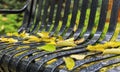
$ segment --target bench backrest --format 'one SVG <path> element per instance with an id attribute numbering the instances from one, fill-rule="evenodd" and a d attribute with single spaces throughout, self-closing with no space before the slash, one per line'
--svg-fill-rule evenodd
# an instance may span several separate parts
<path id="1" fill-rule="evenodd" d="M 89 34 L 89 38 L 93 37 L 95 33 L 96 34 L 99 33 L 101 37 L 104 31 L 105 33 L 105 26 L 107 30 L 107 26 L 108 28 L 107 34 L 111 33 L 109 34 L 113 35 L 117 25 L 118 19 L 119 10 L 120 4 L 120 0 L 30 0 L 30 3 L 25 12 L 23 24 L 19 30 L 20 31 L 26 30 L 27 32 L 31 32 L 33 33 L 44 30 L 45 31 L 50 31 L 51 35 L 55 34 L 55 33 L 59 35 L 63 35 L 63 37 L 67 38 L 71 36 L 73 36 L 77 38 L 79 37 L 83 37 L 85 33 L 86 34 Z M 76 26 L 76 30 L 75 28 Z M 110 3 L 111 2 L 113 3 Z"/>

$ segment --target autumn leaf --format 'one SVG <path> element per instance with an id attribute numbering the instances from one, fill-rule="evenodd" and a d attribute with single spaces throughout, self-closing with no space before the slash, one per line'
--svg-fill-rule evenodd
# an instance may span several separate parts
<path id="1" fill-rule="evenodd" d="M 9 38 L 8 37 L 8 42 L 10 43 L 14 43 L 19 41 L 17 39 Z"/>
<path id="2" fill-rule="evenodd" d="M 80 39 L 75 41 L 75 44 L 79 44 L 85 41 L 85 39 L 83 38 Z"/>
<path id="3" fill-rule="evenodd" d="M 85 58 L 86 56 L 87 55 L 79 54 L 72 54 L 74 55 L 70 55 L 70 57 L 76 59 L 77 60 L 81 60 Z"/>
<path id="4" fill-rule="evenodd" d="M 57 42 L 56 46 L 66 46 L 75 47 L 77 45 L 73 42 L 65 41 L 61 41 Z"/>
<path id="5" fill-rule="evenodd" d="M 62 36 L 57 36 L 57 39 L 55 40 L 59 41 L 63 41 L 64 40 Z"/>
<path id="6" fill-rule="evenodd" d="M 59 41 L 56 43 L 56 46 L 66 46 L 75 47 L 76 45 L 74 42 L 74 38 L 70 38 L 70 39 Z"/>
<path id="7" fill-rule="evenodd" d="M 64 47 L 60 50 L 68 50 L 74 48 L 72 47 Z"/>
<path id="8" fill-rule="evenodd" d="M 90 51 L 96 51 L 100 52 L 104 51 L 104 48 L 103 47 L 98 45 L 99 46 L 96 46 L 88 45 L 86 49 Z"/>
<path id="9" fill-rule="evenodd" d="M 30 35 L 32 36 L 28 36 L 24 38 L 28 40 L 25 41 L 32 42 L 41 42 L 41 38 L 36 37 L 38 36 Z"/>
<path id="10" fill-rule="evenodd" d="M 74 68 L 75 64 L 74 60 L 70 57 L 63 57 L 64 63 L 65 61 L 66 67 L 69 69 L 67 70 L 72 70 Z"/>
<path id="11" fill-rule="evenodd" d="M 36 34 L 42 38 L 49 38 L 49 32 L 41 32 Z"/>
<path id="12" fill-rule="evenodd" d="M 103 54 L 120 54 L 120 49 L 118 48 L 116 49 L 105 49 L 103 52 Z"/>
<path id="13" fill-rule="evenodd" d="M 17 36 L 18 38 L 19 34 L 16 32 L 14 33 L 8 33 L 5 35 L 10 36 Z"/>
<path id="14" fill-rule="evenodd" d="M 73 37 L 71 38 L 64 40 L 67 41 L 74 42 L 74 38 Z"/>
<path id="15" fill-rule="evenodd" d="M 30 35 L 24 31 L 20 33 L 20 34 L 16 32 L 12 33 L 8 33 L 5 35 L 10 36 L 14 36 L 24 38 Z"/>
<path id="16" fill-rule="evenodd" d="M 55 42 L 56 38 L 54 37 L 50 37 L 52 38 L 42 38 L 42 41 L 45 42 L 49 43 L 50 42 Z"/>
<path id="17" fill-rule="evenodd" d="M 2 42 L 13 43 L 18 42 L 18 40 L 17 39 L 9 38 L 1 37 L 0 40 Z"/>
<path id="18" fill-rule="evenodd" d="M 54 41 L 50 41 L 52 42 L 46 43 L 49 44 L 56 45 L 56 42 Z"/>
<path id="19" fill-rule="evenodd" d="M 48 60 L 47 64 L 50 64 L 56 61 L 57 61 L 57 59 L 53 59 L 49 61 Z"/>
<path id="20" fill-rule="evenodd" d="M 24 31 L 21 33 L 20 33 L 18 37 L 22 37 L 23 38 L 29 35 L 29 34 Z"/>
<path id="21" fill-rule="evenodd" d="M 24 43 L 26 44 L 31 42 L 27 41 L 23 41 L 23 43 Z"/>
<path id="22" fill-rule="evenodd" d="M 106 49 L 113 48 L 120 47 L 120 42 L 107 42 L 103 44 L 90 45 L 88 45 L 87 50 L 94 51 L 98 51 L 102 52 Z"/>
<path id="23" fill-rule="evenodd" d="M 47 51 L 52 52 L 56 50 L 56 47 L 54 45 L 50 44 L 46 44 L 46 45 L 38 47 L 37 48 L 37 49 L 42 50 L 43 50 Z"/>

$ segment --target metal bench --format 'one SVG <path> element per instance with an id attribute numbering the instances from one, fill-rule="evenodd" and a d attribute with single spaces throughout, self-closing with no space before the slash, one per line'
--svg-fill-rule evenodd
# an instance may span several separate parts
<path id="1" fill-rule="evenodd" d="M 0 13 L 11 14 L 21 13 L 24 12 L 24 16 L 23 23 L 22 25 L 18 31 L 19 32 L 25 31 L 31 34 L 35 34 L 36 32 L 43 31 L 49 31 L 51 36 L 55 34 L 60 35 L 65 39 L 67 39 L 73 36 L 76 40 L 84 37 L 85 41 L 77 46 L 77 47 L 67 50 L 58 50 L 54 52 L 47 52 L 39 50 L 36 49 L 37 46 L 41 44 L 42 43 L 32 43 L 28 45 L 24 44 L 16 44 L 10 48 L 7 48 L 9 44 L 0 43 L 0 71 L 3 72 L 69 72 L 65 66 L 64 62 L 62 58 L 64 56 L 68 56 L 72 54 L 86 54 L 90 52 L 86 49 L 87 46 L 91 44 L 102 43 L 108 41 L 120 40 L 119 39 L 119 33 L 116 29 L 119 21 L 118 18 L 119 11 L 120 7 L 120 0 L 113 0 L 113 2 L 112 9 L 108 10 L 109 1 L 111 0 L 28 0 L 23 8 L 19 10 L 1 10 L 0 8 Z M 104 67 L 111 66 L 114 64 L 120 63 L 120 59 L 117 57 L 120 55 L 103 55 L 99 52 L 96 52 L 96 53 L 89 55 L 89 57 L 82 60 L 77 60 L 75 61 L 76 65 L 75 66 L 71 71 L 72 72 L 97 72 Z M 108 70 L 108 72 L 112 72 L 114 71 L 118 72 L 120 71 L 119 67 L 118 67 Z M 30 48 L 25 48 L 18 50 L 16 50 L 17 46 L 30 46 Z M 51 64 L 47 64 L 45 63 L 57 57 L 57 61 L 56 61 Z M 22 52 L 24 51 L 26 52 L 22 54 L 17 57 L 14 56 L 17 54 Z M 74 26 L 78 23 L 78 26 L 76 30 L 74 30 Z M 107 32 L 105 29 L 106 24 L 108 27 Z M 58 31 L 59 25 L 60 27 L 60 22 L 62 23 L 60 28 Z M 37 53 L 36 56 L 32 54 Z M 37 58 L 41 58 L 40 59 L 36 61 Z M 111 16 L 108 19 L 107 16 Z M 87 17 L 89 18 L 87 20 L 86 16 Z M 100 5 L 99 1 L 101 1 Z M 28 56 L 28 58 L 24 57 Z M 109 59 L 112 58 L 114 59 Z M 88 64 L 90 65 L 85 65 Z"/>

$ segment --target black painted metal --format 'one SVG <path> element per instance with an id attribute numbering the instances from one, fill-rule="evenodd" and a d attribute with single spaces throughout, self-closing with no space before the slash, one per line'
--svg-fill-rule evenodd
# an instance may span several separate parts
<path id="1" fill-rule="evenodd" d="M 18 10 L 12 10 L 0 9 L 0 14 L 4 14 L 2 13 L 7 14 L 15 14 L 20 13 L 25 11 L 28 6 L 30 2 L 31 1 L 27 0 L 26 3 L 23 8 L 22 8 Z"/>
<path id="2" fill-rule="evenodd" d="M 27 44 L 17 43 L 12 46 L 9 44 L 4 43 L 0 43 L 0 71 L 7 72 L 60 72 L 68 72 L 68 71 L 66 67 L 62 58 L 68 56 L 72 54 L 86 54 L 88 55 L 85 59 L 81 60 L 76 60 L 75 62 L 76 64 L 74 68 L 70 71 L 69 72 L 80 72 L 78 71 L 85 72 L 98 72 L 101 68 L 118 63 L 120 63 L 119 55 L 104 55 L 99 52 L 97 53 L 91 54 L 89 53 L 92 53 L 87 50 L 86 49 L 87 45 L 91 44 L 95 44 L 99 42 L 110 41 L 112 38 L 116 28 L 118 16 L 118 12 L 120 8 L 120 0 L 113 0 L 113 4 L 112 8 L 111 13 L 108 30 L 105 36 L 101 39 L 102 36 L 104 31 L 106 19 L 107 19 L 108 9 L 108 4 L 110 0 L 100 0 L 102 1 L 100 6 L 98 7 L 99 0 L 28 0 L 27 4 L 22 8 L 23 9 L 10 11 L 6 10 L 0 10 L 0 13 L 7 13 L 5 14 L 12 13 L 20 13 L 24 11 L 25 12 L 24 17 L 23 23 L 19 30 L 17 31 L 21 32 L 25 30 L 30 33 L 32 34 L 43 30 L 45 31 L 49 31 L 51 36 L 55 34 L 63 36 L 63 38 L 68 39 L 66 38 L 74 37 L 75 39 L 76 40 L 80 38 L 85 37 L 85 41 L 77 46 L 71 49 L 67 50 L 61 50 L 61 48 L 57 48 L 57 51 L 53 52 L 46 52 L 41 50 L 37 50 L 36 47 L 44 45 L 44 43 L 35 43 Z M 100 8 L 100 12 L 99 20 L 96 32 L 93 33 L 95 34 L 92 34 L 95 23 L 97 8 Z M 87 28 L 84 33 L 82 33 L 84 28 L 87 24 L 85 24 L 87 12 L 88 8 L 90 10 L 90 14 L 88 15 L 89 19 L 88 20 L 88 24 Z M 78 27 L 76 31 L 73 29 L 76 23 L 77 17 L 79 17 Z M 31 46 L 28 48 L 23 48 L 18 50 L 16 49 L 20 46 Z M 48 60 L 49 61 L 53 59 L 57 59 L 56 61 L 50 64 L 47 64 Z M 59 26 L 59 22 L 63 23 L 62 24 L 60 29 L 57 34 L 57 30 Z M 85 69 L 83 66 L 91 63 L 95 63 L 90 65 L 88 65 Z M 80 11 L 80 16 L 77 16 L 78 11 Z M 18 54 L 21 53 L 23 54 L 21 54 L 16 57 L 17 53 Z M 69 21 L 70 25 L 66 25 Z M 53 25 L 53 27 L 50 31 L 50 29 Z M 21 52 L 25 51 L 24 53 Z M 117 71 L 115 72 L 120 72 L 118 71 Z"/>

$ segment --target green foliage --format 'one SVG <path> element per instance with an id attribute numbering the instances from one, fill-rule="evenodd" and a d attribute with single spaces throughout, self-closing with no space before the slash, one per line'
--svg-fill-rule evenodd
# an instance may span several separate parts
<path id="1" fill-rule="evenodd" d="M 0 34 L 4 34 L 8 32 L 16 32 L 22 23 L 21 20 L 22 22 L 22 18 L 18 16 L 20 15 L 14 15 L 16 14 L 12 15 L 14 14 L 10 14 L 8 15 L 0 15 Z"/>
<path id="2" fill-rule="evenodd" d="M 0 0 L 0 9 L 16 9 L 20 8 L 24 5 L 26 0 Z"/>
<path id="3" fill-rule="evenodd" d="M 22 23 L 22 21 L 21 23 L 22 19 L 21 15 L 17 15 L 13 14 L 15 15 L 11 14 L 7 14 L 9 15 L 3 14 L 5 15 L 0 14 L 0 34 L 5 34 L 7 32 L 16 32 L 17 31 L 19 27 Z M 25 1 L 27 0 L 0 0 L 0 9 L 18 9 L 22 8 L 25 4 Z"/>

